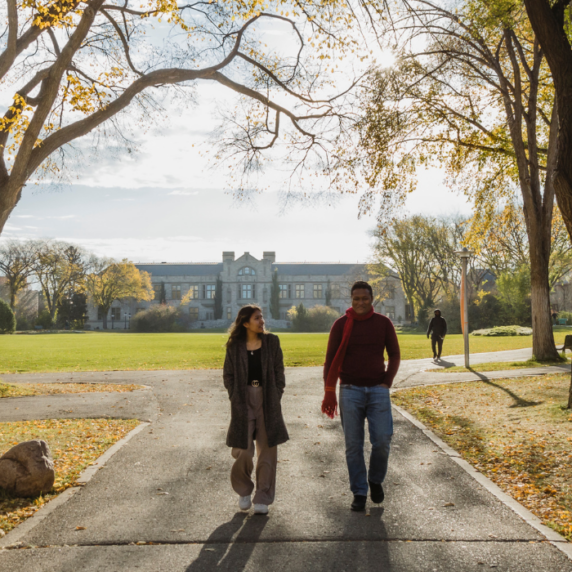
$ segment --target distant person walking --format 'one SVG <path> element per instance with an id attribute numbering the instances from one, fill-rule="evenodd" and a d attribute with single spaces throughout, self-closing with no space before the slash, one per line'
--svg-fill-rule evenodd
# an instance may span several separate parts
<path id="1" fill-rule="evenodd" d="M 329 338 L 324 370 L 325 394 L 321 411 L 333 419 L 337 411 L 336 388 L 338 377 L 340 378 L 340 411 L 345 440 L 346 459 L 349 473 L 350 487 L 354 497 L 350 508 L 355 511 L 364 511 L 369 488 L 372 502 L 381 503 L 384 499 L 383 482 L 386 477 L 393 427 L 389 390 L 400 365 L 400 351 L 397 337 L 391 319 L 374 312 L 372 287 L 366 282 L 360 281 L 353 284 L 351 291 L 352 307 L 333 324 Z M 364 425 L 367 418 L 370 442 L 372 446 L 368 471 L 364 459 Z M 386 370 L 383 351 L 387 352 L 389 362 Z"/>
<path id="2" fill-rule="evenodd" d="M 434 361 L 440 360 L 442 352 L 443 344 L 444 339 L 447 333 L 447 324 L 445 319 L 441 315 L 441 311 L 437 308 L 434 312 L 434 317 L 430 320 L 427 332 L 427 338 L 431 337 L 431 341 Z"/>
<path id="3" fill-rule="evenodd" d="M 278 337 L 265 331 L 262 311 L 258 306 L 250 305 L 241 308 L 230 330 L 223 373 L 224 384 L 228 392 L 231 404 L 231 420 L 226 442 L 232 449 L 232 455 L 235 459 L 231 472 L 231 483 L 234 490 L 239 496 L 239 509 L 248 510 L 254 503 L 254 513 L 267 514 L 269 505 L 273 503 L 275 496 L 277 457 L 277 446 L 287 441 L 289 437 L 281 411 L 281 399 L 285 386 L 285 376 L 282 351 Z M 257 463 L 256 468 L 256 487 L 254 499 L 250 498 L 255 486 L 251 477 L 253 472 L 254 442 L 256 442 Z"/>

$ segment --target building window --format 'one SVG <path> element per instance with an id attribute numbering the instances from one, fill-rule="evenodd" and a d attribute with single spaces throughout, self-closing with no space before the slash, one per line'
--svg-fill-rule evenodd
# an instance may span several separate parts
<path id="1" fill-rule="evenodd" d="M 214 284 L 205 284 L 207 285 L 203 285 L 203 297 L 206 299 L 214 299 L 215 297 L 216 285 Z"/>
<path id="2" fill-rule="evenodd" d="M 181 300 L 181 286 L 179 285 L 172 285 L 171 288 L 171 299 L 176 300 Z"/>
<path id="3" fill-rule="evenodd" d="M 159 284 L 153 286 L 154 292 L 154 300 L 156 301 L 160 301 L 161 297 L 161 285 Z"/>
<path id="4" fill-rule="evenodd" d="M 206 319 L 209 320 L 214 320 L 214 312 L 208 311 L 206 314 Z"/>
<path id="5" fill-rule="evenodd" d="M 189 309 L 189 316 L 191 320 L 191 321 L 195 321 L 199 319 L 199 312 L 198 308 L 192 307 L 190 308 Z"/>
<path id="6" fill-rule="evenodd" d="M 227 320 L 232 320 L 232 309 L 231 307 L 227 307 Z"/>
<path id="7" fill-rule="evenodd" d="M 283 299 L 287 299 L 291 298 L 291 285 L 289 284 L 280 284 L 279 287 L 279 298 Z"/>
<path id="8" fill-rule="evenodd" d="M 296 284 L 295 287 L 295 296 L 297 299 L 301 299 L 305 298 L 305 285 L 303 284 Z"/>
<path id="9" fill-rule="evenodd" d="M 391 321 L 395 320 L 395 307 L 391 306 L 386 306 L 385 309 L 386 315 Z"/>
<path id="10" fill-rule="evenodd" d="M 252 276 L 256 275 L 256 271 L 253 268 L 249 267 L 245 267 L 241 269 L 240 269 L 238 274 L 241 276 L 245 275 L 246 276 Z"/>
<path id="11" fill-rule="evenodd" d="M 395 297 L 395 286 L 393 285 L 388 285 L 386 290 L 387 294 L 386 299 L 391 300 L 393 300 Z"/>
<path id="12" fill-rule="evenodd" d="M 112 320 L 117 321 L 119 321 L 121 318 L 121 308 L 115 307 L 116 308 L 111 308 L 111 316 Z"/>
<path id="13" fill-rule="evenodd" d="M 105 313 L 101 307 L 98 307 L 97 310 L 97 320 L 101 320 L 100 321 L 104 319 Z"/>
<path id="14" fill-rule="evenodd" d="M 314 284 L 313 287 L 313 298 L 316 299 L 320 299 L 323 297 L 322 294 L 323 287 L 322 289 L 322 284 Z"/>
<path id="15" fill-rule="evenodd" d="M 287 320 L 288 318 L 288 316 L 287 311 L 280 311 L 280 319 L 283 320 Z"/>
<path id="16" fill-rule="evenodd" d="M 339 299 L 340 297 L 340 285 L 338 284 L 331 284 L 331 298 L 334 299 Z"/>
<path id="17" fill-rule="evenodd" d="M 253 299 L 255 296 L 255 285 L 251 284 L 243 284 L 239 285 L 239 295 L 241 299 Z"/>
<path id="18" fill-rule="evenodd" d="M 191 285 L 187 294 L 188 298 L 191 299 L 198 299 L 199 297 L 199 289 L 198 285 L 193 285 L 192 287 Z"/>

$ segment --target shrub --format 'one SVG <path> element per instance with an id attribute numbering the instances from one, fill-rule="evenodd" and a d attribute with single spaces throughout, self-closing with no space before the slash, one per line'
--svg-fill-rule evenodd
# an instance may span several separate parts
<path id="1" fill-rule="evenodd" d="M 516 325 L 512 325 L 510 326 L 501 326 L 492 328 L 473 331 L 470 335 L 477 336 L 495 337 L 506 336 L 528 336 L 532 335 L 532 328 L 518 326 Z"/>
<path id="2" fill-rule="evenodd" d="M 0 334 L 12 334 L 16 329 L 16 318 L 13 312 L 8 303 L 1 299 L 0 300 Z"/>
<path id="3" fill-rule="evenodd" d="M 558 320 L 562 319 L 566 319 L 566 325 L 572 325 L 572 312 L 563 311 L 559 311 L 561 312 L 558 312 L 557 317 Z"/>
<path id="4" fill-rule="evenodd" d="M 316 306 L 308 310 L 301 304 L 297 307 L 292 307 L 288 313 L 288 317 L 292 324 L 292 330 L 299 332 L 329 332 L 335 320 L 339 317 L 339 313 L 331 307 L 325 306 Z"/>
<path id="5" fill-rule="evenodd" d="M 171 306 L 160 304 L 150 307 L 149 309 L 138 312 L 131 320 L 131 328 L 139 332 L 181 332 L 187 330 L 181 311 Z"/>
<path id="6" fill-rule="evenodd" d="M 51 316 L 48 310 L 42 310 L 39 314 L 35 321 L 35 325 L 42 326 L 43 329 L 48 330 L 53 327 L 53 321 Z"/>
<path id="7" fill-rule="evenodd" d="M 32 322 L 26 314 L 17 316 L 17 323 L 16 327 L 17 331 L 24 331 L 33 329 L 33 325 Z"/>

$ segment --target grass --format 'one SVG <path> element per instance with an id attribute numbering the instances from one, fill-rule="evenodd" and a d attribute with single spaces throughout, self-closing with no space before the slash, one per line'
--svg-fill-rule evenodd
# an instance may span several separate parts
<path id="1" fill-rule="evenodd" d="M 7 532 L 35 513 L 42 505 L 61 492 L 74 485 L 80 473 L 112 445 L 140 423 L 136 420 L 80 419 L 55 420 L 0 423 L 0 455 L 5 454 L 14 444 L 34 439 L 43 439 L 48 443 L 54 462 L 56 478 L 53 490 L 48 494 L 34 498 L 19 498 L 13 497 L 4 491 L 0 492 L 0 530 Z"/>
<path id="2" fill-rule="evenodd" d="M 466 369 L 464 366 L 457 366 L 442 368 L 434 368 L 426 370 L 428 372 L 450 373 L 459 372 L 487 372 L 508 370 L 552 366 L 561 366 L 566 364 L 570 364 L 570 360 L 568 358 L 556 361 L 540 361 L 533 359 L 517 362 L 493 362 L 478 364 Z"/>
<path id="3" fill-rule="evenodd" d="M 56 334 L 0 336 L 0 373 L 132 370 L 191 369 L 221 368 L 223 364 L 227 335 L 223 333 L 189 333 L 143 334 L 116 332 L 90 332 L 78 336 Z M 287 366 L 321 366 L 324 362 L 328 333 L 279 333 Z M 476 353 L 524 348 L 531 347 L 531 337 L 477 338 L 471 339 L 471 352 Z M 402 351 L 402 359 L 412 359 L 432 357 L 430 342 L 423 333 L 400 333 L 399 338 Z M 463 340 L 461 335 L 448 335 L 445 341 L 445 352 L 449 355 L 463 353 Z M 555 332 L 557 343 L 561 344 L 568 329 Z"/>
<path id="4" fill-rule="evenodd" d="M 546 524 L 572 541 L 572 411 L 565 409 L 570 381 L 569 373 L 537 377 L 529 377 L 506 380 L 435 386 L 395 392 L 392 397 L 394 403 L 405 408 L 436 432 L 439 436 L 502 489 L 534 513 Z"/>
<path id="5" fill-rule="evenodd" d="M 108 392 L 130 392 L 139 389 L 143 389 L 143 386 L 132 384 L 114 384 L 92 383 L 64 383 L 42 384 L 8 384 L 0 382 L 0 398 L 17 397 L 40 395 L 79 393 Z"/>

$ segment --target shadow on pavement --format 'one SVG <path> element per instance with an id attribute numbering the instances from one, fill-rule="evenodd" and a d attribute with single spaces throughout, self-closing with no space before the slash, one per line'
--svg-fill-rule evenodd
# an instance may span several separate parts
<path id="1" fill-rule="evenodd" d="M 269 520 L 267 516 L 258 515 L 254 516 L 243 513 L 236 513 L 231 520 L 215 529 L 206 542 L 198 556 L 187 568 L 185 572 L 203 572 L 217 570 L 230 570 L 239 572 L 245 569 L 254 550 L 264 528 Z M 228 544 L 219 542 L 221 538 L 228 539 Z M 212 539 L 216 539 L 217 543 L 208 543 Z"/>
<path id="2" fill-rule="evenodd" d="M 457 364 L 454 362 L 449 362 L 442 359 L 440 359 L 436 362 L 436 365 L 441 366 L 445 369 L 456 366 Z"/>
<path id="3" fill-rule="evenodd" d="M 542 404 L 543 402 L 528 401 L 523 399 L 509 389 L 493 382 L 488 378 L 484 375 L 480 373 L 469 367 L 468 369 L 477 376 L 478 376 L 481 381 L 486 384 L 501 390 L 508 394 L 515 402 L 510 406 L 511 408 L 520 407 L 527 407 L 536 406 Z"/>

